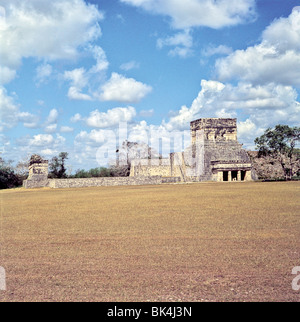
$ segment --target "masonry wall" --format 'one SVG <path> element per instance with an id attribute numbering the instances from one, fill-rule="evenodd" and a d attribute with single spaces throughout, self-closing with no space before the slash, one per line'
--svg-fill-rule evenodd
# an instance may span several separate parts
<path id="1" fill-rule="evenodd" d="M 51 181 L 47 179 L 45 180 L 34 180 L 28 179 L 23 181 L 23 187 L 27 189 L 38 188 L 48 187 L 49 185 L 49 181 Z"/>
<path id="2" fill-rule="evenodd" d="M 150 176 L 157 176 L 168 177 L 172 176 L 171 171 L 170 159 L 141 159 L 137 160 L 133 160 L 131 164 L 131 168 L 130 175 L 132 177 L 143 176 L 147 177 Z"/>
<path id="3" fill-rule="evenodd" d="M 162 183 L 162 178 L 159 176 L 152 177 L 119 177 L 97 178 L 93 178 L 71 179 L 51 179 L 46 181 L 42 187 L 40 182 L 31 180 L 25 180 L 23 186 L 26 188 L 38 188 L 43 187 L 58 188 L 76 188 L 85 187 L 108 186 L 112 186 L 135 185 L 157 185 Z"/>

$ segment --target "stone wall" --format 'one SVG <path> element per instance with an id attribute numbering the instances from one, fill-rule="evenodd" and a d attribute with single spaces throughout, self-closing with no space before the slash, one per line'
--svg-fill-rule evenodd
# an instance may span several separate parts
<path id="1" fill-rule="evenodd" d="M 113 186 L 136 185 L 155 185 L 162 184 L 162 176 L 153 176 L 151 177 L 114 177 L 92 178 L 68 179 L 50 179 L 43 182 L 43 186 L 40 181 L 28 180 L 24 181 L 23 186 L 26 188 L 39 188 L 43 187 L 58 188 L 72 188 L 104 186 Z"/>
<path id="2" fill-rule="evenodd" d="M 169 184 L 173 183 L 177 183 L 181 182 L 181 178 L 179 177 L 163 177 L 162 179 L 162 183 L 169 183 Z"/>
<path id="3" fill-rule="evenodd" d="M 131 177 L 146 176 L 146 177 L 151 176 L 157 176 L 168 177 L 172 176 L 171 169 L 170 160 L 169 158 L 167 159 L 144 159 L 132 160 L 131 164 L 131 168 L 130 175 Z"/>
<path id="4" fill-rule="evenodd" d="M 23 187 L 27 189 L 38 188 L 48 187 L 49 185 L 49 181 L 51 181 L 47 179 L 45 180 L 34 180 L 28 179 L 23 181 Z"/>

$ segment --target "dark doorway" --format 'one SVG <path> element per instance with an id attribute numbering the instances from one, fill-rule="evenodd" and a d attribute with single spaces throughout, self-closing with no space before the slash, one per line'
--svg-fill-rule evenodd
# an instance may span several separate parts
<path id="1" fill-rule="evenodd" d="M 238 171 L 232 171 L 232 181 L 237 181 L 238 179 Z"/>
<path id="2" fill-rule="evenodd" d="M 226 182 L 228 181 L 228 171 L 224 171 L 223 174 L 223 181 Z"/>
<path id="3" fill-rule="evenodd" d="M 246 171 L 241 171 L 241 181 L 245 181 L 246 173 Z"/>

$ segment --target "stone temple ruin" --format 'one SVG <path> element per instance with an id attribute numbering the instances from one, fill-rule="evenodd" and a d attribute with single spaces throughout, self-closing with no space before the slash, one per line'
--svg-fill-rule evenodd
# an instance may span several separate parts
<path id="1" fill-rule="evenodd" d="M 191 146 L 183 152 L 170 153 L 169 158 L 157 160 L 133 160 L 131 166 L 131 176 L 160 176 L 168 178 L 171 181 L 195 182 L 208 181 L 252 181 L 252 167 L 249 155 L 242 147 L 237 140 L 237 119 L 230 119 L 210 118 L 208 119 L 201 119 L 191 122 Z"/>
<path id="2" fill-rule="evenodd" d="M 234 181 L 251 181 L 253 177 L 252 166 L 248 153 L 243 149 L 241 144 L 237 141 L 237 119 L 207 118 L 209 119 L 201 119 L 191 122 L 191 144 L 185 151 L 181 152 L 170 153 L 168 158 L 153 158 L 131 160 L 131 164 L 130 177 L 100 178 L 72 179 L 48 179 L 48 161 L 40 159 L 32 160 L 29 167 L 29 178 L 22 183 L 25 188 L 37 188 L 42 187 L 61 188 L 103 186 L 132 185 L 142 185 L 167 183 L 190 182 L 215 181 L 219 182 Z"/>
<path id="3" fill-rule="evenodd" d="M 43 187 L 47 186 L 48 182 L 48 162 L 47 160 L 43 160 L 40 156 L 34 154 L 31 158 L 29 165 L 29 174 L 28 179 L 23 182 L 23 186 L 26 188 L 36 188 Z"/>

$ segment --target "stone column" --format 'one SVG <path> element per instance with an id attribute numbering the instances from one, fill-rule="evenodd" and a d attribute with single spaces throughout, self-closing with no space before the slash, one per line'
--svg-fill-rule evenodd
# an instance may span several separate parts
<path id="1" fill-rule="evenodd" d="M 228 171 L 228 181 L 231 182 L 232 180 L 232 172 L 230 171 Z"/>
<path id="2" fill-rule="evenodd" d="M 238 171 L 237 180 L 237 181 L 241 181 L 241 171 Z"/>
<path id="3" fill-rule="evenodd" d="M 250 171 L 247 171 L 245 177 L 245 181 L 252 181 L 251 173 L 251 169 Z"/>
<path id="4" fill-rule="evenodd" d="M 217 176 L 217 180 L 218 182 L 222 182 L 223 180 L 223 171 L 218 171 Z"/>

